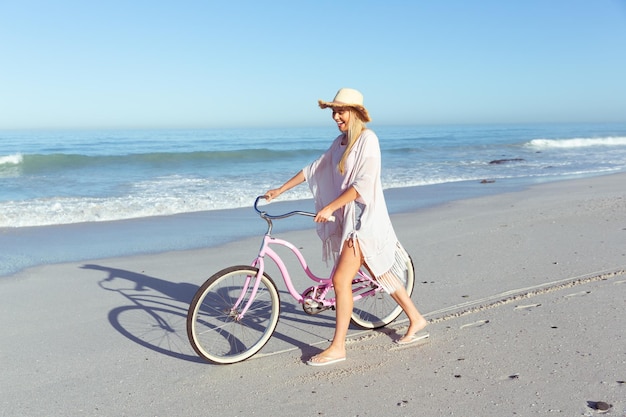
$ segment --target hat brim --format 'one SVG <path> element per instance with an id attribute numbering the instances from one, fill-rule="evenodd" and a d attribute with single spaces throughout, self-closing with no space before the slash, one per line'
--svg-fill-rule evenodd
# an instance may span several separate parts
<path id="1" fill-rule="evenodd" d="M 371 119 L 367 110 L 364 106 L 357 104 L 352 104 L 337 102 L 326 102 L 322 100 L 318 100 L 319 107 L 322 109 L 329 108 L 351 108 L 355 110 L 359 117 L 363 122 L 370 122 Z"/>

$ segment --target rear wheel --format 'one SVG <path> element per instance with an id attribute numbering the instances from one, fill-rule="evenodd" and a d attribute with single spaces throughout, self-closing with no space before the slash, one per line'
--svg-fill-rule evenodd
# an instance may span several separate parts
<path id="1" fill-rule="evenodd" d="M 279 294 L 275 285 L 271 278 L 265 274 L 261 277 L 257 294 L 243 318 L 239 319 L 238 315 L 248 302 L 258 269 L 250 266 L 233 266 L 215 274 L 201 286 L 192 300 L 187 317 L 187 334 L 193 349 L 203 358 L 216 364 L 229 364 L 245 360 L 259 351 L 269 340 L 276 327 L 279 317 L 280 303 Z M 243 292 L 243 298 L 236 306 L 235 304 Z"/>
<path id="2" fill-rule="evenodd" d="M 377 291 L 374 295 L 362 298 L 355 303 L 351 319 L 353 323 L 363 328 L 370 329 L 380 328 L 392 322 L 402 313 L 402 309 L 391 296 L 387 291 Z M 415 279 L 413 262 L 409 256 L 406 265 L 405 276 L 406 280 L 405 287 L 409 296 L 411 296 L 414 286 L 414 279 Z M 362 271 L 366 275 L 371 276 L 365 267 Z M 358 285 L 356 278 L 353 285 Z"/>

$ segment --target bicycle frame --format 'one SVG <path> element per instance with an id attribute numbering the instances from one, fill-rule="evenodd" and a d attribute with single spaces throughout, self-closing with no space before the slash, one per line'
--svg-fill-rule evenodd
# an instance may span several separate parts
<path id="1" fill-rule="evenodd" d="M 304 303 L 306 299 L 311 299 L 319 304 L 323 308 L 332 308 L 335 304 L 335 298 L 326 299 L 326 295 L 333 287 L 332 278 L 322 278 L 315 275 L 309 268 L 303 255 L 295 245 L 283 239 L 271 237 L 272 225 L 272 219 L 279 219 L 289 217 L 293 215 L 315 216 L 315 214 L 301 211 L 296 211 L 277 216 L 268 214 L 258 209 L 257 205 L 262 196 L 258 196 L 255 202 L 254 207 L 261 217 L 265 219 L 268 224 L 268 229 L 264 237 L 258 254 L 251 264 L 254 267 L 258 268 L 258 272 L 254 279 L 250 296 L 242 310 L 237 314 L 237 319 L 242 319 L 256 296 L 261 278 L 265 270 L 265 257 L 269 257 L 278 267 L 289 293 L 297 302 Z M 299 293 L 293 285 L 288 269 L 280 256 L 269 246 L 277 245 L 287 248 L 294 254 L 302 269 L 311 280 L 321 284 L 307 288 L 304 292 Z M 353 288 L 354 302 L 382 290 L 378 283 L 360 270 L 352 283 L 358 285 Z M 238 308 L 248 292 L 253 276 L 248 276 L 244 284 L 244 289 L 233 307 L 233 311 Z M 313 297 L 304 297 L 309 293 L 313 294 Z M 335 271 L 333 266 L 331 277 Z"/>

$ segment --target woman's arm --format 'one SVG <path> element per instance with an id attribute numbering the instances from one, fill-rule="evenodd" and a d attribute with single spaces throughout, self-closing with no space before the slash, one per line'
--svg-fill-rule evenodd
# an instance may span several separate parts
<path id="1" fill-rule="evenodd" d="M 327 222 L 330 217 L 332 216 L 335 211 L 343 207 L 350 202 L 355 200 L 359 197 L 359 193 L 357 191 L 353 186 L 350 186 L 337 198 L 318 212 L 315 218 L 315 222 Z"/>
<path id="2" fill-rule="evenodd" d="M 286 191 L 304 182 L 305 178 L 303 171 L 300 171 L 289 180 L 280 187 L 279 188 L 270 190 L 266 192 L 264 196 L 268 202 L 276 198 L 281 194 Z"/>

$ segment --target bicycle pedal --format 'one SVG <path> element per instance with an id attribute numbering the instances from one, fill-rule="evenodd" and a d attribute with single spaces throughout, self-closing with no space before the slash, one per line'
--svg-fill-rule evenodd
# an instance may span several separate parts
<path id="1" fill-rule="evenodd" d="M 303 304 L 303 308 L 306 313 L 311 315 L 319 313 L 327 309 L 329 307 L 325 307 L 321 302 L 309 298 L 304 300 Z"/>

